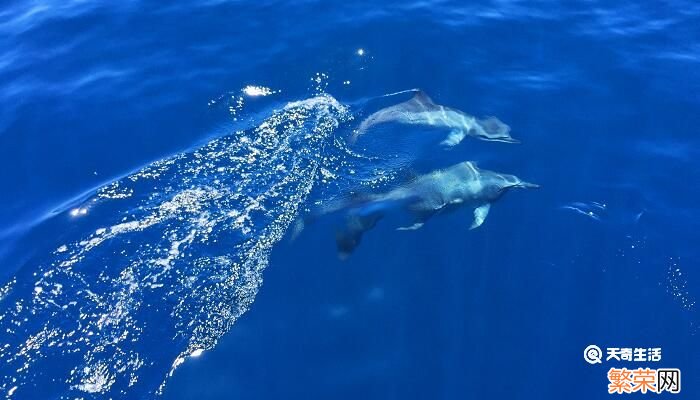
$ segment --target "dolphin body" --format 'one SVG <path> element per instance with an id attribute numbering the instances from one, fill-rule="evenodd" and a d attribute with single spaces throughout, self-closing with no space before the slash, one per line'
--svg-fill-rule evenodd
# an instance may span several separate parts
<path id="1" fill-rule="evenodd" d="M 392 122 L 397 123 L 432 126 L 449 129 L 451 133 L 440 143 L 445 146 L 453 146 L 459 143 L 467 136 L 471 136 L 488 141 L 497 141 L 509 143 L 520 143 L 510 136 L 510 127 L 495 117 L 488 117 L 484 119 L 478 119 L 461 111 L 440 105 L 435 104 L 424 92 L 418 91 L 413 98 L 405 102 L 379 110 L 366 118 L 352 135 L 350 141 L 353 142 L 375 125 Z"/>
<path id="2" fill-rule="evenodd" d="M 398 207 L 403 211 L 407 211 L 412 218 L 414 224 L 396 229 L 400 230 L 416 230 L 423 226 L 426 221 L 437 213 L 450 211 L 462 207 L 473 207 L 473 219 L 470 230 L 482 225 L 488 214 L 492 203 L 499 199 L 505 192 L 512 188 L 538 188 L 538 185 L 526 182 L 515 176 L 479 169 L 474 162 L 466 161 L 447 168 L 419 176 L 409 183 L 385 193 L 372 195 L 349 207 L 344 227 L 336 233 L 336 241 L 340 258 L 347 258 L 359 244 L 363 234 L 374 227 L 377 223 L 390 209 Z"/>

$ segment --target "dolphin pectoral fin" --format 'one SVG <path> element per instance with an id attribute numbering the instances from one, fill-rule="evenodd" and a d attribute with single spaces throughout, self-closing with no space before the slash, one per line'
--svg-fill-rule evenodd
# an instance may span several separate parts
<path id="1" fill-rule="evenodd" d="M 412 225 L 407 227 L 401 227 L 395 229 L 398 231 L 403 231 L 416 230 L 421 228 L 424 224 L 423 222 L 417 222 Z"/>
<path id="2" fill-rule="evenodd" d="M 491 204 L 487 203 L 483 205 L 478 207 L 474 211 L 474 220 L 469 229 L 474 229 L 482 225 L 486 218 L 489 212 Z"/>
<path id="3" fill-rule="evenodd" d="M 440 143 L 441 145 L 450 147 L 454 146 L 458 144 L 466 137 L 466 133 L 462 130 L 456 129 L 450 132 L 446 139 L 445 139 Z"/>

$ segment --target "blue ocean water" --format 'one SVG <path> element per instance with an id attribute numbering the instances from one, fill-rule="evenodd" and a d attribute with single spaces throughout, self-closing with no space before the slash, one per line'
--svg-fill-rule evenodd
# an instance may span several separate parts
<path id="1" fill-rule="evenodd" d="M 278 2 L 212 1 L 180 3 L 10 0 L 0 5 L 0 393 L 11 399 L 127 398 L 202 399 L 243 398 L 534 398 L 606 398 L 609 368 L 680 368 L 682 393 L 645 396 L 698 398 L 700 391 L 698 236 L 700 85 L 700 6 L 690 1 L 482 2 Z M 335 238 L 339 215 L 321 215 L 293 236 L 304 217 L 352 192 L 375 193 L 425 173 L 470 159 L 482 168 L 511 173 L 542 186 L 539 190 L 511 192 L 495 203 L 484 225 L 472 231 L 469 211 L 437 215 L 420 230 L 403 233 L 381 220 L 346 261 L 337 258 Z M 447 131 L 395 124 L 382 125 L 355 144 L 347 139 L 368 115 L 411 98 L 413 88 L 420 88 L 436 102 L 478 116 L 495 116 L 506 122 L 521 145 L 467 139 L 448 150 L 438 144 Z M 662 348 L 662 361 L 585 363 L 582 350 L 593 343 L 601 347 Z"/>

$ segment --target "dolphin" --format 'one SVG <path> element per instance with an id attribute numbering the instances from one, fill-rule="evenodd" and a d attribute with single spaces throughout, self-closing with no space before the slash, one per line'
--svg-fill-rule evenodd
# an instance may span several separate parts
<path id="1" fill-rule="evenodd" d="M 484 119 L 478 119 L 461 111 L 440 105 L 435 104 L 424 92 L 419 90 L 414 97 L 405 102 L 379 110 L 366 118 L 352 135 L 349 141 L 354 142 L 371 128 L 376 125 L 392 122 L 397 123 L 432 126 L 449 129 L 451 133 L 440 143 L 445 146 L 453 146 L 459 143 L 467 136 L 471 136 L 488 141 L 496 141 L 510 143 L 520 143 L 509 135 L 510 127 L 495 117 L 488 117 Z"/>
<path id="2" fill-rule="evenodd" d="M 469 229 L 475 229 L 483 224 L 490 210 L 491 204 L 497 200 L 507 191 L 512 188 L 538 188 L 538 185 L 523 181 L 517 176 L 479 169 L 475 162 L 465 161 L 442 170 L 438 170 L 417 177 L 409 183 L 384 193 L 367 196 L 350 204 L 335 209 L 347 209 L 345 224 L 336 234 L 336 242 L 340 258 L 347 258 L 359 244 L 363 234 L 374 227 L 387 212 L 397 208 L 408 213 L 412 221 L 411 225 L 397 228 L 397 230 L 415 230 L 421 228 L 428 219 L 437 214 L 465 207 L 473 208 L 473 218 Z"/>

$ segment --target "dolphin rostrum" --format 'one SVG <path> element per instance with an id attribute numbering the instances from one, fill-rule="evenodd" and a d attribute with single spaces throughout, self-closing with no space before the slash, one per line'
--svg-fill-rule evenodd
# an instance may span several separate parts
<path id="1" fill-rule="evenodd" d="M 484 119 L 478 119 L 461 111 L 440 105 L 435 104 L 424 92 L 418 91 L 412 99 L 402 103 L 382 109 L 372 114 L 365 119 L 351 137 L 351 142 L 355 141 L 373 126 L 390 122 L 419 125 L 426 125 L 449 129 L 450 133 L 440 144 L 447 146 L 453 146 L 459 143 L 467 136 L 473 136 L 485 141 L 497 141 L 511 143 L 520 142 L 510 136 L 510 127 L 495 117 L 488 117 Z"/>
<path id="2" fill-rule="evenodd" d="M 345 258 L 357 247 L 363 234 L 374 227 L 377 223 L 389 210 L 397 208 L 408 213 L 412 220 L 409 226 L 397 228 L 399 230 L 415 230 L 423 226 L 426 221 L 437 213 L 450 211 L 462 207 L 473 207 L 473 220 L 470 225 L 470 230 L 482 225 L 488 214 L 492 203 L 499 199 L 510 188 L 538 188 L 538 185 L 526 182 L 515 176 L 479 169 L 474 162 L 466 161 L 447 168 L 419 176 L 409 183 L 382 194 L 371 195 L 348 207 L 340 207 L 348 210 L 345 226 L 335 234 L 340 257 Z"/>

